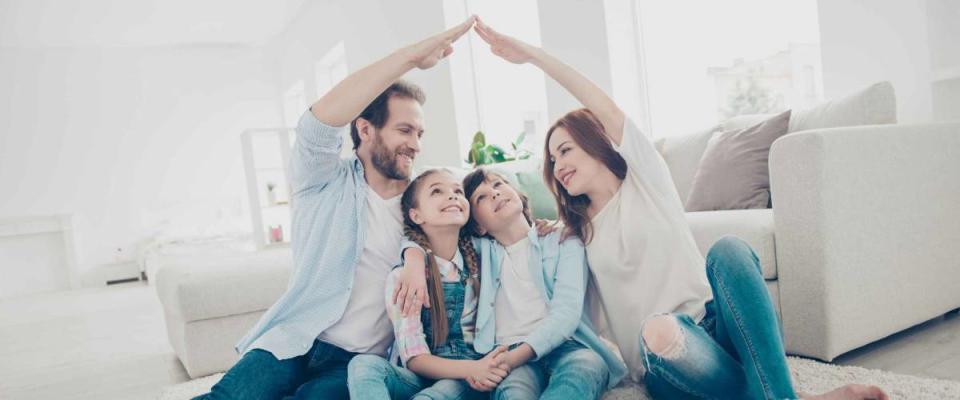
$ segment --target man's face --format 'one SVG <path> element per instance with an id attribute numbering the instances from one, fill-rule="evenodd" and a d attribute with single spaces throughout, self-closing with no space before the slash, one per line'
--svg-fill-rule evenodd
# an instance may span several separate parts
<path id="1" fill-rule="evenodd" d="M 412 172 L 413 162 L 420 150 L 420 139 L 424 131 L 423 126 L 423 113 L 421 105 L 415 100 L 408 98 L 392 97 L 388 101 L 389 116 L 383 127 L 378 130 L 370 126 L 374 133 L 372 139 L 370 151 L 372 165 L 382 174 L 389 179 L 402 180 L 409 179 Z"/>

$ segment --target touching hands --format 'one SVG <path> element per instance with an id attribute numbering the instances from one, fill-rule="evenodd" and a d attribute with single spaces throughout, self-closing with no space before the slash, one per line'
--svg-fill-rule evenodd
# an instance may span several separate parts
<path id="1" fill-rule="evenodd" d="M 459 25 L 401 49 L 408 62 L 420 69 L 429 69 L 448 56 L 453 52 L 452 44 L 465 34 L 472 27 L 477 34 L 489 45 L 492 53 L 512 63 L 519 64 L 530 62 L 540 49 L 515 38 L 500 33 L 482 22 L 476 15 L 470 17 Z"/>
<path id="2" fill-rule="evenodd" d="M 403 48 L 401 50 L 407 57 L 409 62 L 420 69 L 429 69 L 448 56 L 453 52 L 452 44 L 456 41 L 473 26 L 478 17 L 470 16 L 466 21 L 450 29 Z"/>
<path id="3" fill-rule="evenodd" d="M 511 368 L 508 364 L 504 362 L 504 357 L 507 353 L 506 347 L 499 346 L 481 359 L 476 361 L 475 364 L 466 380 L 469 385 L 475 390 L 483 392 L 487 392 L 493 390 L 510 373 Z"/>
<path id="4" fill-rule="evenodd" d="M 497 32 L 477 18 L 474 30 L 490 47 L 491 52 L 509 62 L 517 64 L 523 64 L 531 61 L 536 57 L 537 53 L 540 49 L 515 38 Z"/>

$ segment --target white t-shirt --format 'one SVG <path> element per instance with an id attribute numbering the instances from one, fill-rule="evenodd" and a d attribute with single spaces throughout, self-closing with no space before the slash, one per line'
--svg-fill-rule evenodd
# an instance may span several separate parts
<path id="1" fill-rule="evenodd" d="M 399 259 L 400 243 L 402 236 L 403 223 L 399 195 L 389 199 L 383 199 L 368 186 L 366 206 L 366 240 L 356 267 L 353 285 L 348 303 L 341 319 L 319 335 L 318 339 L 337 346 L 351 352 L 385 355 L 393 339 L 393 330 L 384 305 L 384 290 L 387 276 Z"/>
<path id="2" fill-rule="evenodd" d="M 539 323 L 547 314 L 547 304 L 539 288 L 533 280 L 529 267 L 530 243 L 529 238 L 525 237 L 512 245 L 505 247 L 505 253 L 500 268 L 500 287 L 497 292 L 494 305 L 496 316 L 496 344 L 501 345 L 509 345 L 521 342 L 536 328 Z"/>
<path id="3" fill-rule="evenodd" d="M 631 120 L 626 118 L 621 145 L 615 148 L 626 161 L 628 168 L 626 176 L 619 190 L 592 220 L 594 232 L 592 240 L 586 247 L 592 277 L 597 290 L 589 293 L 600 298 L 590 299 L 601 307 L 613 340 L 618 346 L 633 378 L 639 382 L 644 372 L 639 347 L 642 322 L 652 315 L 663 313 L 684 313 L 698 322 L 705 316 L 705 303 L 712 299 L 712 294 L 705 272 L 705 261 L 699 251 L 684 215 L 683 206 L 665 163 L 652 144 Z"/>

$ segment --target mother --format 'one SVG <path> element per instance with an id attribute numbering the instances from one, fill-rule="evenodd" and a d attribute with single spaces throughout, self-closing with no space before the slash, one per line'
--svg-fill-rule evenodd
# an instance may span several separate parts
<path id="1" fill-rule="evenodd" d="M 683 207 L 664 161 L 649 141 L 608 95 L 586 78 L 541 49 L 499 33 L 479 21 L 473 28 L 491 47 L 493 53 L 510 62 L 535 64 L 587 107 L 567 113 L 548 130 L 545 146 L 544 177 L 555 197 L 567 234 L 579 236 L 587 245 L 587 254 L 601 310 L 612 335 L 635 380 L 642 379 L 653 398 L 797 398 L 787 366 L 779 323 L 761 275 L 759 261 L 747 243 L 734 237 L 721 238 L 703 260 L 684 216 Z M 886 399 L 884 392 L 873 386 L 848 385 L 814 398 L 861 399 Z"/>

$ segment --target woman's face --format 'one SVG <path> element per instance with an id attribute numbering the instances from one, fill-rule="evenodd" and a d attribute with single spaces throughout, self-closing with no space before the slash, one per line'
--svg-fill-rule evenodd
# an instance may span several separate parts
<path id="1" fill-rule="evenodd" d="M 417 224 L 437 227 L 444 226 L 454 226 L 461 227 L 466 224 L 470 214 L 470 205 L 464 197 L 464 193 L 460 182 L 451 173 L 444 171 L 438 171 L 424 178 L 417 190 L 417 207 L 410 210 L 410 219 Z"/>
<path id="2" fill-rule="evenodd" d="M 564 127 L 556 127 L 550 137 L 548 144 L 549 156 L 553 163 L 553 173 L 555 178 L 564 189 L 572 196 L 577 196 L 591 191 L 597 183 L 602 181 L 598 179 L 604 172 L 610 173 L 603 163 L 587 154 L 573 139 L 569 132 Z"/>
<path id="3" fill-rule="evenodd" d="M 522 200 L 518 192 L 501 177 L 492 173 L 487 175 L 486 180 L 477 187 L 469 199 L 473 218 L 475 219 L 481 235 L 491 232 L 498 232 L 507 227 L 517 218 L 524 218 Z"/>

